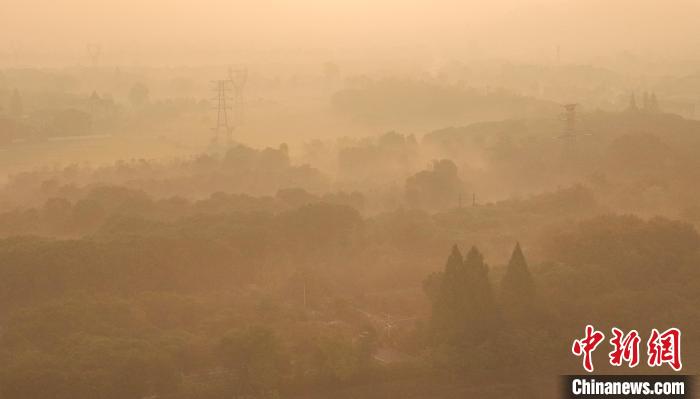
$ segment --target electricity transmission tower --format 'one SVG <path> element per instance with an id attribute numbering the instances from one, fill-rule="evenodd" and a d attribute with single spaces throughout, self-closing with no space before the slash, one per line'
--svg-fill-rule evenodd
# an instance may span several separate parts
<path id="1" fill-rule="evenodd" d="M 563 105 L 565 111 L 561 116 L 564 123 L 562 134 L 557 138 L 564 140 L 564 149 L 563 154 L 565 161 L 569 162 L 574 161 L 577 156 L 577 152 L 578 140 L 582 137 L 592 135 L 578 128 L 577 108 L 578 104 L 572 103 Z"/>
<path id="2" fill-rule="evenodd" d="M 569 148 L 573 149 L 577 140 L 576 121 L 577 117 L 576 112 L 576 108 L 578 104 L 572 103 L 570 104 L 566 104 L 563 106 L 565 110 L 562 116 L 564 122 L 564 126 L 563 133 L 560 138 L 564 139 L 566 144 Z"/>
<path id="3" fill-rule="evenodd" d="M 578 104 L 572 103 L 563 105 L 565 112 L 561 115 L 564 125 L 562 135 L 558 138 L 565 140 L 566 146 L 569 150 L 574 150 L 578 139 L 583 136 L 590 136 L 591 134 L 583 131 L 578 128 L 577 109 Z"/>
<path id="4" fill-rule="evenodd" d="M 217 120 L 216 125 L 213 129 L 215 132 L 215 142 L 218 142 L 219 136 L 224 133 L 228 144 L 231 142 L 232 127 L 229 123 L 228 111 L 232 108 L 229 104 L 231 100 L 229 94 L 229 86 L 230 80 L 219 80 L 213 82 L 217 96 L 214 100 L 217 104 Z"/>

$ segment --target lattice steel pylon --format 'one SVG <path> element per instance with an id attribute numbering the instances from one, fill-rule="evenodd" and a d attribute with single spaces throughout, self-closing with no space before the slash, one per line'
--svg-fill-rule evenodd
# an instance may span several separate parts
<path id="1" fill-rule="evenodd" d="M 228 111 L 232 108 L 229 104 L 231 100 L 229 96 L 229 86 L 230 80 L 219 80 L 213 82 L 217 96 L 214 100 L 217 104 L 217 120 L 216 125 L 213 129 L 215 133 L 214 141 L 218 142 L 221 134 L 223 133 L 228 143 L 230 143 L 232 139 L 232 127 L 229 123 Z"/>
<path id="2" fill-rule="evenodd" d="M 577 140 L 576 119 L 576 108 L 578 104 L 573 103 L 569 104 L 565 104 L 564 106 L 565 112 L 561 115 L 564 122 L 564 129 L 561 138 L 564 139 L 567 144 L 568 150 L 573 150 L 575 146 Z"/>
<path id="3" fill-rule="evenodd" d="M 561 116 L 564 123 L 562 134 L 557 138 L 564 140 L 564 150 L 562 154 L 566 162 L 575 162 L 579 156 L 577 147 L 579 139 L 586 136 L 590 136 L 593 135 L 578 126 L 577 109 L 578 104 L 573 103 L 563 104 L 564 112 Z"/>

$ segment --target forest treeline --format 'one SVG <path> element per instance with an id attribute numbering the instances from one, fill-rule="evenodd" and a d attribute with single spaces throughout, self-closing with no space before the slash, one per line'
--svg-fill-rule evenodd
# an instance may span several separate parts
<path id="1" fill-rule="evenodd" d="M 682 330 L 683 374 L 697 374 L 700 355 L 700 159 L 700 121 L 696 120 L 700 77 L 688 52 L 673 56 L 683 45 L 665 46 L 663 62 L 619 48 L 608 56 L 578 65 L 597 46 L 545 45 L 530 54 L 498 34 L 485 43 L 449 34 L 431 41 L 420 20 L 434 18 L 434 32 L 451 27 L 408 4 L 408 25 L 372 13 L 383 6 L 367 2 L 368 21 L 380 22 L 376 35 L 360 34 L 361 46 L 352 46 L 353 34 L 331 35 L 332 49 L 269 45 L 278 39 L 293 40 L 297 33 L 265 36 L 267 44 L 229 48 L 241 35 L 216 36 L 214 48 L 191 36 L 174 48 L 159 46 L 146 35 L 123 52 L 109 43 L 72 47 L 69 67 L 29 66 L 48 49 L 8 42 L 0 72 L 0 399 L 101 399 L 560 398 L 559 375 L 584 372 L 570 348 L 589 323 L 600 331 L 636 329 L 643 338 L 653 328 Z M 593 354 L 596 373 L 671 373 L 666 369 L 610 367 L 606 342 Z M 265 17 L 260 26 L 274 28 L 275 10 L 267 4 L 238 16 Z M 517 13 L 506 18 L 512 29 L 534 23 L 546 30 L 547 7 L 540 9 L 545 25 Z M 318 19 L 341 2 L 316 2 L 302 12 Z M 382 32 L 400 39 L 395 47 L 383 47 Z M 421 35 L 420 44 L 399 32 L 405 28 Z M 510 47 L 521 49 L 509 59 L 496 55 Z M 60 34 L 51 50 L 61 60 Z M 654 27 L 645 22 L 637 33 L 649 35 Z M 322 23 L 343 29 L 344 21 L 327 20 Z M 189 52 L 185 65 L 171 62 Z"/>
<path id="2" fill-rule="evenodd" d="M 88 190 L 76 199 L 52 198 L 41 207 L 0 213 L 0 231 L 8 255 L 47 256 L 46 262 L 35 262 L 35 266 L 46 268 L 45 272 L 59 271 L 48 266 L 58 252 L 69 251 L 70 255 L 57 257 L 94 272 L 102 264 L 105 273 L 119 272 L 103 261 L 130 254 L 134 257 L 127 262 L 120 260 L 123 267 L 154 274 L 158 269 L 144 267 L 155 256 L 164 257 L 160 264 L 172 267 L 189 259 L 181 272 L 194 268 L 208 250 L 212 255 L 212 269 L 218 263 L 241 266 L 221 266 L 232 272 L 237 269 L 248 278 L 232 274 L 233 280 L 214 279 L 200 282 L 183 277 L 184 284 L 239 284 L 263 281 L 271 275 L 284 279 L 278 270 L 306 268 L 332 268 L 339 272 L 347 267 L 347 273 L 355 275 L 354 279 L 370 281 L 382 287 L 391 287 L 398 279 L 390 274 L 398 268 L 406 269 L 400 275 L 414 278 L 432 267 L 417 260 L 440 256 L 440 249 L 459 236 L 479 242 L 490 251 L 497 252 L 507 247 L 516 235 L 525 235 L 537 226 L 555 224 L 560 216 L 573 218 L 605 212 L 585 188 L 573 187 L 526 200 L 501 202 L 483 206 L 458 208 L 435 214 L 418 210 L 398 210 L 365 217 L 361 214 L 362 196 L 358 193 L 331 193 L 318 197 L 301 189 L 280 190 L 273 198 L 217 193 L 206 199 L 194 201 L 178 198 L 155 200 L 143 192 L 116 186 L 99 186 Z M 161 284 L 178 278 L 182 274 L 163 269 Z M 390 265 L 381 265 L 386 259 L 373 259 L 373 252 L 396 257 Z M 514 222 L 523 226 L 504 235 L 501 227 Z M 7 261 L 17 271 L 27 270 L 26 262 Z M 6 291 L 23 285 L 7 282 Z M 279 260 L 269 261 L 273 251 L 279 252 Z M 118 283 L 119 279 L 105 278 L 106 284 Z M 91 274 L 73 270 L 78 277 Z M 47 288 L 54 285 L 55 280 L 47 279 Z M 160 251 L 171 246 L 173 251 Z M 94 261 L 84 261 L 94 255 Z M 56 285 L 58 293 L 64 288 Z"/>
<path id="3" fill-rule="evenodd" d="M 2 398 L 161 397 L 302 396 L 345 387 L 369 387 L 407 378 L 440 378 L 452 374 L 486 378 L 494 373 L 559 373 L 580 367 L 566 349 L 584 319 L 602 329 L 612 324 L 641 330 L 673 324 L 684 331 L 685 356 L 692 358 L 698 342 L 696 313 L 700 236 L 691 224 L 660 218 L 648 219 L 607 213 L 592 203 L 584 214 L 576 198 L 593 198 L 585 188 L 577 187 L 533 198 L 435 213 L 402 210 L 365 217 L 354 207 L 295 191 L 300 203 L 284 202 L 284 193 L 270 199 L 218 194 L 201 201 L 154 201 L 142 192 L 116 187 L 101 187 L 87 195 L 105 213 L 88 229 L 70 232 L 70 237 L 13 236 L 0 240 L 0 315 L 3 325 L 0 377 Z M 386 311 L 413 316 L 410 323 L 394 328 L 390 337 L 373 315 Z M 64 199 L 67 212 L 60 216 L 50 204 L 36 211 L 38 226 L 72 216 L 78 205 Z M 374 355 L 388 347 L 404 355 L 395 365 L 377 362 Z M 53 227 L 75 225 L 69 218 Z M 410 294 L 390 299 L 407 288 Z M 409 289 L 423 286 L 423 294 Z"/>
<path id="4" fill-rule="evenodd" d="M 700 223 L 700 194 L 695 185 L 700 168 L 695 155 L 700 147 L 700 125 L 695 121 L 668 114 L 637 109 L 618 113 L 601 112 L 582 114 L 579 123 L 581 135 L 573 149 L 561 140 L 561 121 L 546 119 L 524 119 L 474 124 L 465 127 L 444 129 L 427 134 L 419 141 L 414 135 L 391 132 L 365 139 L 312 140 L 294 153 L 286 144 L 259 149 L 238 144 L 223 152 L 165 161 L 140 159 L 99 166 L 80 164 L 31 170 L 12 175 L 0 193 L 3 205 L 10 209 L 42 206 L 49 198 L 60 197 L 76 200 L 96 186 L 115 185 L 142 191 L 157 200 L 179 197 L 190 200 L 204 199 L 217 192 L 258 196 L 275 196 L 280 189 L 299 188 L 320 197 L 330 193 L 353 193 L 352 207 L 371 214 L 402 208 L 443 212 L 461 205 L 486 204 L 508 198 L 523 199 L 578 184 L 591 191 L 600 205 L 611 210 L 648 217 L 659 215 Z"/>
<path id="5" fill-rule="evenodd" d="M 463 83 L 451 84 L 447 82 L 390 78 L 380 78 L 358 77 L 351 80 L 346 88 L 335 93 L 332 99 L 332 104 L 337 111 L 354 119 L 366 122 L 412 123 L 448 119 L 469 119 L 496 120 L 508 117 L 530 117 L 556 111 L 557 104 L 528 96 L 519 95 L 504 88 L 480 88 L 468 87 Z"/>
<path id="6" fill-rule="evenodd" d="M 527 382 L 546 376 L 580 372 L 580 362 L 570 354 L 571 339 L 581 335 L 584 322 L 604 331 L 614 325 L 626 330 L 677 327 L 683 331 L 684 357 L 698 357 L 700 261 L 698 162 L 700 124 L 649 107 L 582 114 L 576 149 L 561 145 L 561 122 L 551 118 L 513 119 L 438 130 L 421 137 L 392 131 L 375 137 L 309 141 L 296 151 L 285 144 L 260 149 L 237 144 L 226 149 L 167 160 L 140 159 L 93 166 L 78 163 L 30 170 L 10 176 L 0 196 L 0 398 L 216 398 L 334 397 L 345 391 L 349 397 L 436 397 L 434 390 L 488 397 L 547 397 L 546 389 Z M 510 95 L 412 82 L 366 81 L 335 96 L 336 109 L 363 118 L 389 118 L 401 107 L 424 108 L 424 96 L 444 98 L 443 112 L 464 101 L 509 101 Z M 383 109 L 365 108 L 380 90 L 404 97 Z M 132 99 L 151 109 L 156 106 L 140 88 Z M 511 100 L 528 109 L 529 100 L 516 96 Z M 511 385 L 497 382 L 502 375 L 513 376 Z M 688 361 L 683 372 L 694 373 L 697 367 Z"/>

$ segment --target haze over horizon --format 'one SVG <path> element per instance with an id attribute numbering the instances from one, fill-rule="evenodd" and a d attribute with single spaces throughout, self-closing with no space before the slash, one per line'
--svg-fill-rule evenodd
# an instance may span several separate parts
<path id="1" fill-rule="evenodd" d="M 0 20 L 4 33 L 0 39 L 0 64 L 7 66 L 61 66 L 86 64 L 85 47 L 87 43 L 99 43 L 103 46 L 102 65 L 198 65 L 228 63 L 233 59 L 276 59 L 276 53 L 308 53 L 334 57 L 376 57 L 390 49 L 393 57 L 431 55 L 435 57 L 476 58 L 497 58 L 538 63 L 554 61 L 559 46 L 563 62 L 590 62 L 598 58 L 626 54 L 656 62 L 695 60 L 700 56 L 700 28 L 696 22 L 700 4 L 690 0 L 678 0 L 661 8 L 655 0 L 582 1 L 570 0 L 498 0 L 487 3 L 476 1 L 373 1 L 335 2 L 308 0 L 292 2 L 275 0 L 226 2 L 222 0 L 137 1 L 133 0 L 92 2 L 83 0 L 50 1 L 42 0 L 6 0 L 0 6 Z"/>
<path id="2" fill-rule="evenodd" d="M 682 331 L 684 369 L 674 377 L 696 376 L 700 370 L 700 77 L 700 0 L 49 0 L 0 0 L 0 399 L 447 399 L 562 398 L 562 378 L 591 370 L 571 348 L 590 327 L 618 335 L 612 327 L 639 332 L 640 364 L 627 366 L 623 347 L 620 365 L 601 347 L 594 358 L 596 382 L 607 374 L 670 374 L 680 366 L 680 333 L 675 364 L 648 364 L 646 347 L 668 348 L 663 333 Z"/>

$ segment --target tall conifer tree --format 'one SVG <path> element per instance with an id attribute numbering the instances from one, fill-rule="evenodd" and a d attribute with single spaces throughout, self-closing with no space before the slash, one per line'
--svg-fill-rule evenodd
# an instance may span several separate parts
<path id="1" fill-rule="evenodd" d="M 467 299 L 469 312 L 469 321 L 468 332 L 474 340 L 480 341 L 488 337 L 495 330 L 498 317 L 498 310 L 493 297 L 493 293 L 488 274 L 488 266 L 484 261 L 483 255 L 474 245 L 465 257 L 465 268 L 468 279 L 467 285 L 469 292 Z"/>
<path id="2" fill-rule="evenodd" d="M 508 302 L 525 303 L 530 301 L 534 298 L 535 292 L 534 282 L 530 273 L 526 260 L 519 243 L 517 243 L 514 249 L 501 284 L 501 288 L 503 299 Z"/>
<path id="3" fill-rule="evenodd" d="M 483 255 L 473 246 L 464 259 L 458 248 L 454 246 L 446 264 L 444 272 L 431 276 L 426 282 L 432 287 L 425 290 L 431 294 L 433 302 L 433 326 L 436 336 L 447 342 L 464 344 L 481 342 L 493 331 L 497 317 L 497 311 L 488 277 L 488 266 L 484 263 Z"/>

